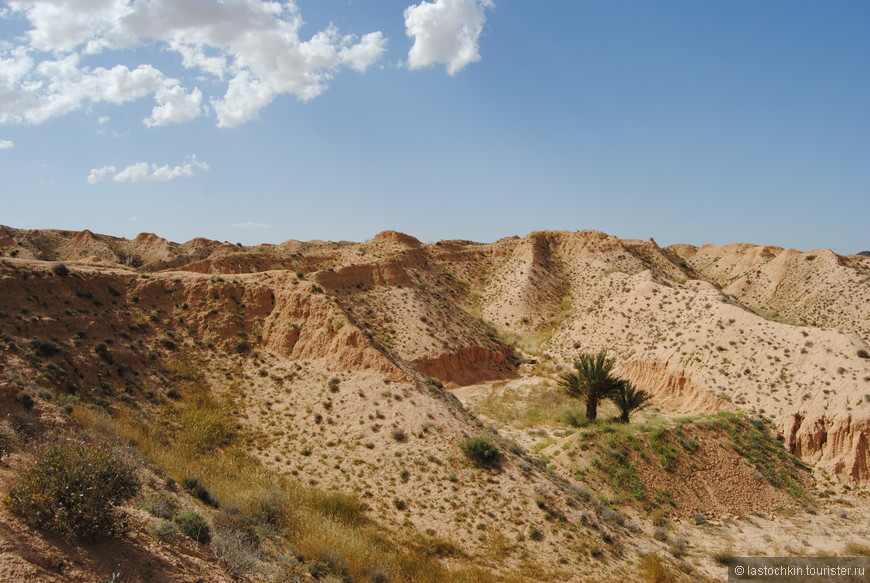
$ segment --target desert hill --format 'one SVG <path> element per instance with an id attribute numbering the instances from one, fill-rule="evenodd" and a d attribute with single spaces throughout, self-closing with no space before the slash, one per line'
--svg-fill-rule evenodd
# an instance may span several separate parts
<path id="1" fill-rule="evenodd" d="M 251 503 L 203 451 L 236 452 L 261 476 L 283 476 L 315 492 L 343 492 L 358 499 L 369 530 L 397 544 L 383 547 L 392 580 L 437 580 L 445 571 L 408 576 L 402 553 L 416 552 L 462 580 L 486 580 L 478 569 L 509 580 L 602 580 L 652 568 L 638 556 L 658 557 L 675 578 L 717 577 L 716 566 L 699 554 L 693 567 L 655 538 L 647 515 L 654 504 L 678 526 L 698 512 L 714 517 L 817 505 L 811 492 L 846 487 L 862 490 L 869 480 L 870 397 L 868 258 L 745 245 L 661 248 L 655 241 L 623 240 L 598 232 L 539 232 L 486 244 L 458 240 L 424 244 L 410 236 L 388 230 L 363 243 L 311 241 L 248 247 L 200 239 L 177 245 L 148 233 L 129 240 L 83 232 L 23 231 L 0 226 L 0 408 L 26 440 L 56 429 L 120 438 L 141 452 L 155 474 L 205 484 L 221 503 L 253 514 Z M 564 426 L 547 444 L 476 407 L 483 393 L 505 405 L 504 387 L 553 383 L 578 352 L 605 349 L 617 360 L 619 374 L 652 393 L 661 420 L 701 414 L 695 421 L 642 429 L 620 441 Z M 333 530 L 302 528 L 294 542 L 306 564 L 325 561 L 331 574 L 355 581 L 374 580 L 355 531 L 328 511 L 314 521 Z M 25 558 L 27 549 L 7 549 L 0 559 L 8 575 L 84 581 L 108 564 L 93 554 L 67 579 Z M 768 432 L 763 458 L 780 468 L 771 474 L 746 445 L 735 442 L 734 453 L 717 453 L 731 422 L 712 416 L 743 413 L 757 419 L 757 425 L 735 418 L 743 433 Z M 167 566 L 150 580 L 188 580 L 198 561 L 217 565 L 195 546 L 180 553 L 149 542 L 146 555 L 159 564 L 184 563 L 176 579 Z M 470 465 L 456 444 L 481 434 L 497 445 L 502 457 L 497 470 Z M 606 470 L 608 455 L 636 467 L 648 487 L 625 491 L 591 469 L 593 460 Z M 729 487 L 721 491 L 707 487 L 726 478 L 711 476 L 695 497 L 676 493 L 678 485 L 701 475 L 692 468 L 720 466 L 727 459 Z M 662 435 L 692 443 L 670 469 L 646 461 L 662 444 Z M 191 435 L 209 446 L 189 458 L 167 449 Z M 199 504 L 189 489 L 169 490 L 187 505 Z M 146 539 L 147 516 L 140 512 L 133 536 Z M 315 545 L 326 537 L 341 561 Z M 4 511 L 0 523 L 24 532 Z M 36 556 L 64 554 L 56 544 Z M 807 472 L 790 453 L 814 470 L 817 487 Z M 226 417 L 196 419 L 214 409 Z M 655 500 L 674 490 L 667 505 Z"/>

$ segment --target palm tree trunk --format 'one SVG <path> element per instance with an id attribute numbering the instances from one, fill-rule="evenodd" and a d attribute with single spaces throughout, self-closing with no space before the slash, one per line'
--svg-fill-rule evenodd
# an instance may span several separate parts
<path id="1" fill-rule="evenodd" d="M 586 418 L 590 421 L 595 421 L 597 416 L 597 411 L 598 401 L 594 399 L 589 399 L 586 403 Z"/>

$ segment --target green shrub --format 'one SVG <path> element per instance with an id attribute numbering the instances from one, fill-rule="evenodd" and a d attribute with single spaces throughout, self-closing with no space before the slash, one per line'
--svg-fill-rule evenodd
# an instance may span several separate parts
<path id="1" fill-rule="evenodd" d="M 217 531 L 211 542 L 211 547 L 215 554 L 233 579 L 238 579 L 255 569 L 258 558 L 257 548 L 251 544 L 243 535 L 235 531 Z"/>
<path id="2" fill-rule="evenodd" d="M 142 509 L 156 517 L 169 520 L 179 512 L 180 508 L 178 503 L 174 497 L 164 492 L 158 492 L 158 493 L 145 499 L 141 505 Z"/>
<path id="3" fill-rule="evenodd" d="M 156 538 L 162 542 L 167 543 L 171 543 L 177 540 L 180 535 L 180 529 L 176 524 L 168 520 L 160 519 L 150 524 L 149 529 Z"/>
<path id="4" fill-rule="evenodd" d="M 205 544 L 209 543 L 211 539 L 210 527 L 204 518 L 200 514 L 190 511 L 178 514 L 172 519 L 179 527 L 184 534 L 194 540 Z"/>
<path id="5" fill-rule="evenodd" d="M 197 477 L 186 477 L 182 482 L 184 487 L 191 492 L 200 500 L 204 503 L 214 508 L 218 508 L 219 504 L 218 500 L 214 498 L 210 491 L 203 485 Z"/>
<path id="6" fill-rule="evenodd" d="M 35 406 L 35 401 L 30 393 L 26 391 L 20 391 L 16 396 L 16 401 L 20 403 L 25 409 L 30 410 Z"/>
<path id="7" fill-rule="evenodd" d="M 61 351 L 61 349 L 55 342 L 38 337 L 34 337 L 29 341 L 29 345 L 34 354 L 41 357 L 50 357 L 55 355 Z"/>
<path id="8" fill-rule="evenodd" d="M 67 538 L 88 537 L 117 534 L 121 527 L 116 507 L 136 494 L 140 486 L 135 467 L 112 448 L 71 441 L 62 441 L 43 446 L 37 453 L 33 463 L 19 470 L 16 481 L 4 501 L 10 510 L 32 527 L 55 532 Z"/>
<path id="9" fill-rule="evenodd" d="M 11 451 L 16 439 L 16 435 L 14 430 L 8 423 L 4 422 L 0 424 L 0 461 L 8 453 Z"/>
<path id="10" fill-rule="evenodd" d="M 490 440 L 483 436 L 475 436 L 459 443 L 458 445 L 462 452 L 476 465 L 480 467 L 496 467 L 500 464 L 501 455 L 498 449 Z"/>
<path id="11" fill-rule="evenodd" d="M 56 275 L 60 277 L 64 277 L 69 274 L 69 270 L 67 266 L 63 263 L 57 263 L 52 266 L 51 271 Z"/>
<path id="12" fill-rule="evenodd" d="M 212 519 L 212 527 L 215 537 L 221 535 L 225 535 L 237 540 L 249 547 L 253 549 L 259 548 L 260 544 L 259 536 L 253 526 L 243 515 L 239 514 L 220 513 Z"/>

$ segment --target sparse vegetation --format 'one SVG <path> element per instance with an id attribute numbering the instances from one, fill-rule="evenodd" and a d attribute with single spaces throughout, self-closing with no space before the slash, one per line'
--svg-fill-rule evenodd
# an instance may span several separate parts
<path id="1" fill-rule="evenodd" d="M 461 450 L 473 463 L 479 467 L 488 468 L 498 467 L 501 459 L 501 454 L 496 446 L 487 438 L 483 436 L 476 436 L 460 442 L 458 445 Z"/>
<path id="2" fill-rule="evenodd" d="M 116 448 L 82 442 L 62 440 L 45 444 L 36 451 L 34 461 L 21 469 L 4 502 L 10 511 L 35 528 L 52 531 L 68 538 L 93 538 L 97 536 L 116 534 L 123 526 L 116 507 L 136 494 L 140 486 L 135 467 Z"/>
<path id="3" fill-rule="evenodd" d="M 16 441 L 16 434 L 13 428 L 5 421 L 0 423 L 0 461 L 11 451 Z"/>
<path id="4" fill-rule="evenodd" d="M 51 270 L 56 276 L 61 277 L 66 277 L 70 272 L 67 266 L 63 263 L 57 263 L 52 266 Z"/>
<path id="5" fill-rule="evenodd" d="M 206 544 L 211 541 L 211 531 L 210 527 L 204 518 L 198 513 L 192 511 L 188 511 L 177 514 L 173 517 L 173 521 L 186 536 L 198 542 Z"/>

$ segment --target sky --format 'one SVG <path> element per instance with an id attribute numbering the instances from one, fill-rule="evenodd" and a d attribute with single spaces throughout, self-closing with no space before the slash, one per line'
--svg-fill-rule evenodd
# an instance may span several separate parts
<path id="1" fill-rule="evenodd" d="M 427 242 L 456 238 L 486 242 L 539 230 L 598 229 L 623 238 L 655 239 L 660 245 L 742 242 L 853 253 L 870 248 L 870 2 L 796 0 L 315 0 L 0 0 L 0 224 L 20 228 L 84 229 L 127 238 L 146 231 L 180 242 L 196 237 L 249 244 L 311 239 L 365 241 L 384 229 L 400 230 Z"/>

